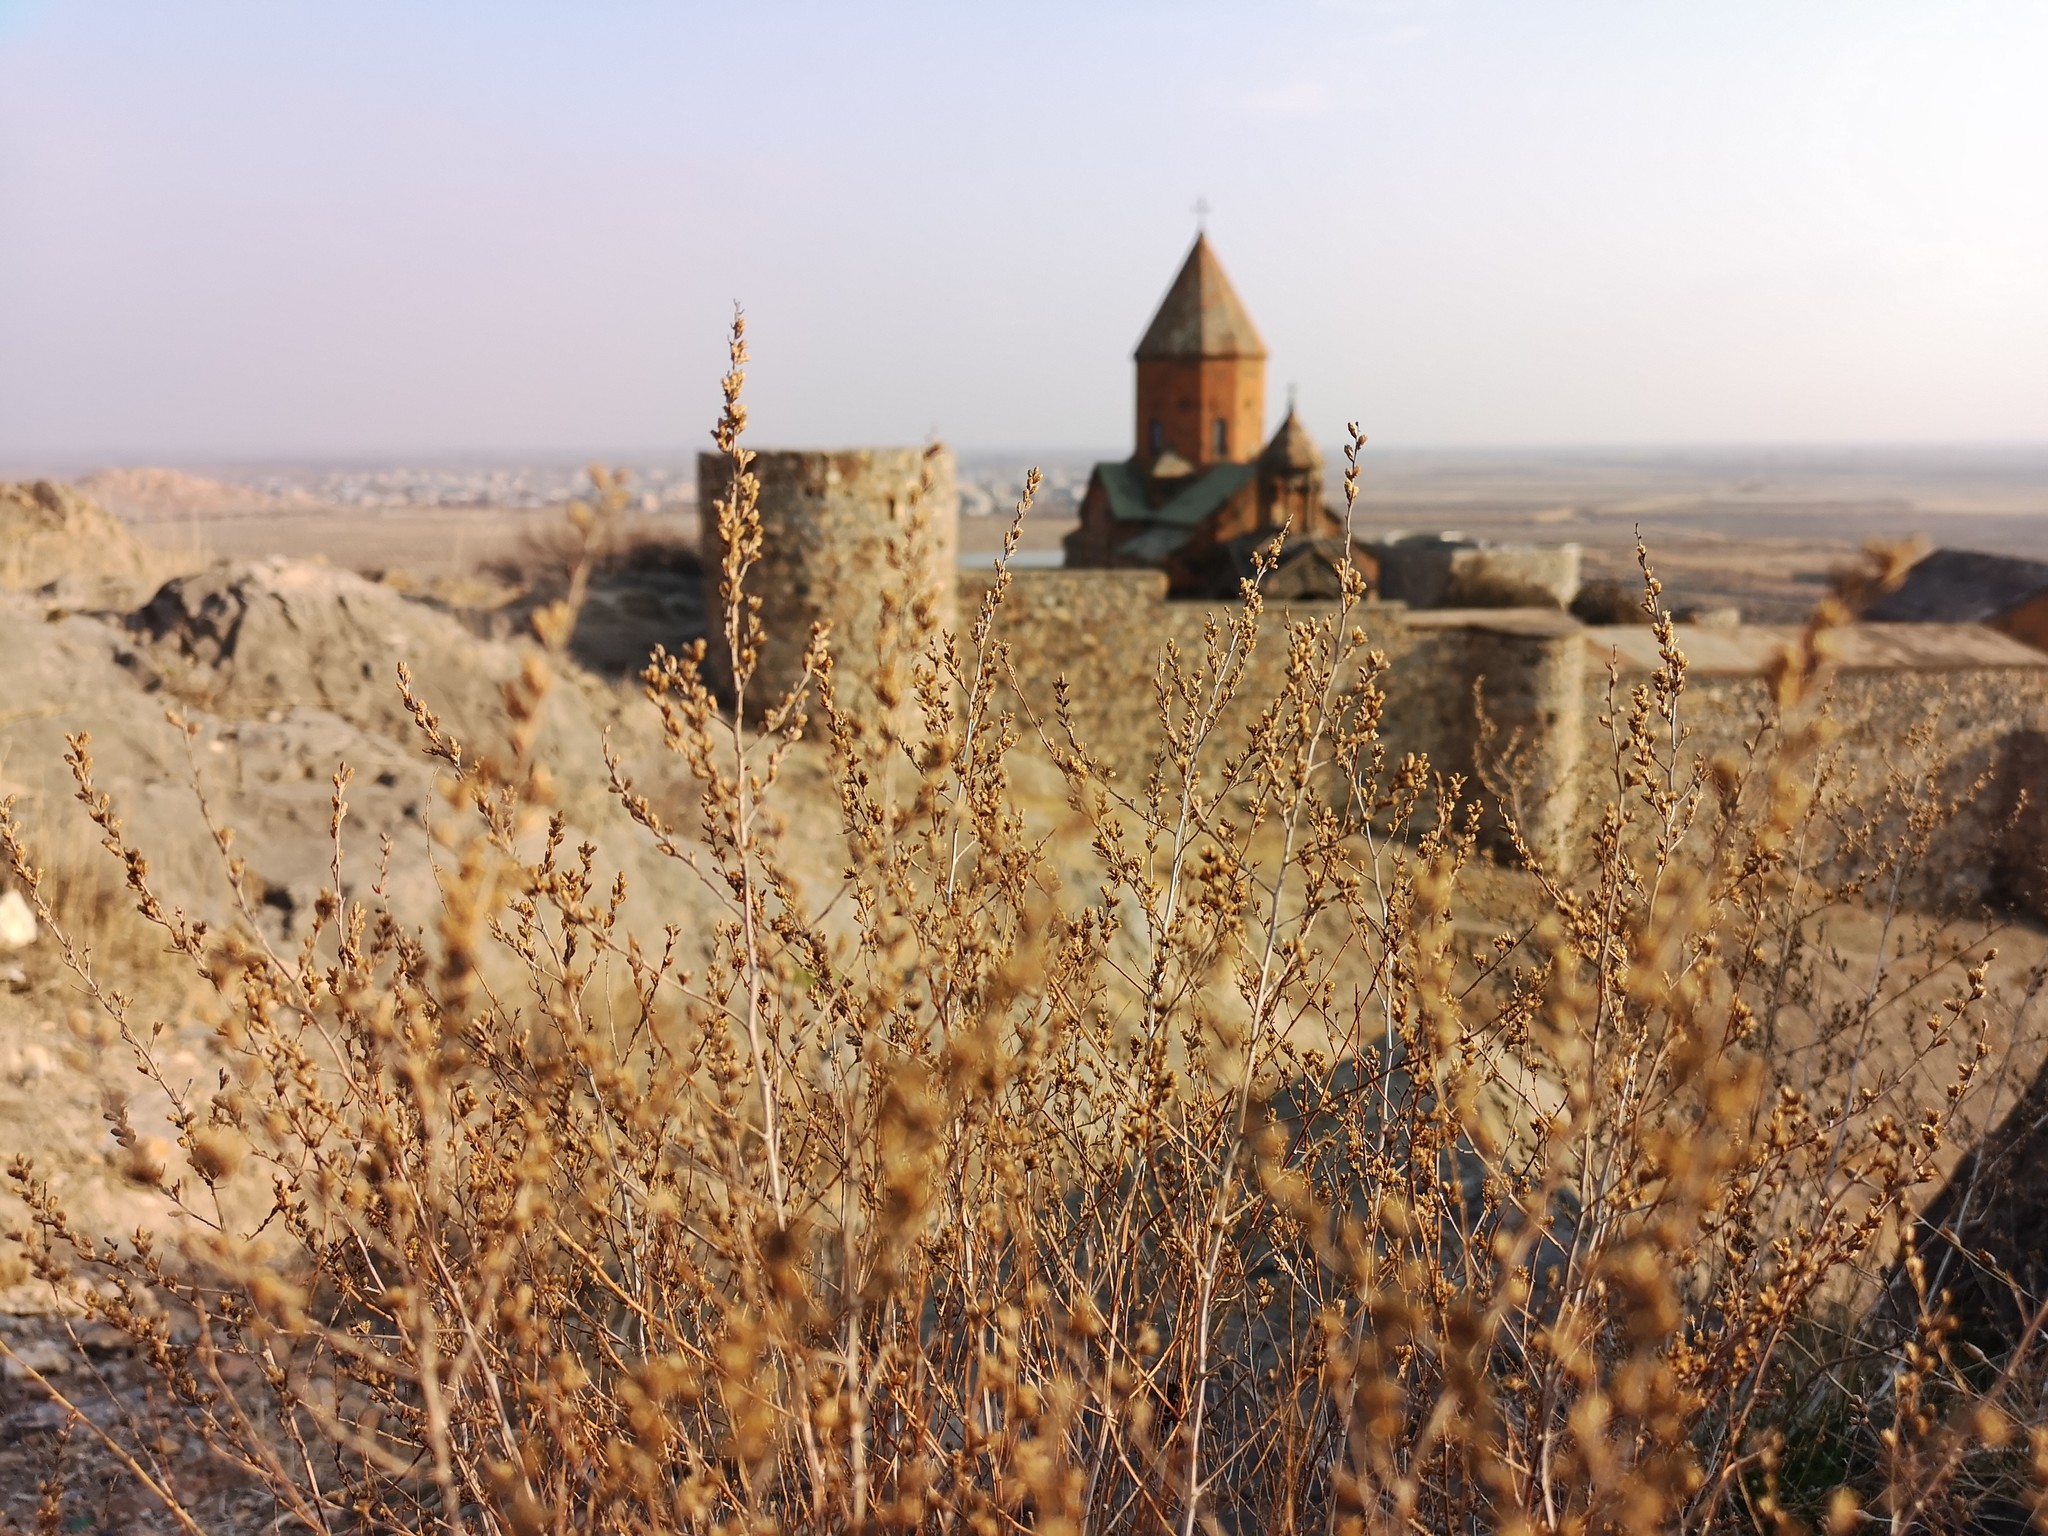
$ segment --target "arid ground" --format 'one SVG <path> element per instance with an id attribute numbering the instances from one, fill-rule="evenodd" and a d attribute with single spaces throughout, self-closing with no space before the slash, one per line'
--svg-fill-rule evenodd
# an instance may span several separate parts
<path id="1" fill-rule="evenodd" d="M 519 667 L 512 639 L 562 566 L 564 520 L 559 506 L 333 505 L 208 475 L 120 470 L 78 478 L 118 522 L 80 502 L 41 508 L 26 491 L 1 506 L 10 543 L 0 614 L 0 792 L 22 795 L 21 817 L 53 876 L 58 912 L 90 932 L 145 1016 L 167 1024 L 160 1052 L 174 1074 L 208 1077 L 210 1021 L 194 979 L 162 964 L 161 943 L 139 927 L 68 791 L 63 732 L 92 730 L 98 784 L 113 794 L 167 895 L 218 921 L 231 905 L 199 809 L 237 825 L 257 924 L 279 944 L 299 933 L 329 869 L 330 774 L 343 758 L 356 769 L 348 824 L 357 882 L 372 878 L 383 838 L 395 847 L 393 905 L 424 921 L 434 901 L 424 821 L 438 806 L 433 775 L 392 685 L 391 659 L 408 659 L 426 696 L 465 740 L 488 743 L 497 728 L 497 685 Z M 1497 540 L 1582 543 L 1589 576 L 1627 577 L 1639 528 L 1676 603 L 1737 604 L 1751 620 L 1794 619 L 1808 608 L 1832 569 L 1869 539 L 1905 537 L 2048 558 L 2048 455 L 1638 456 L 1386 453 L 1369 460 L 1362 511 L 1368 533 L 1445 529 Z M 695 506 L 674 497 L 636 506 L 623 549 L 600 573 L 551 707 L 549 748 L 574 836 L 589 835 L 608 867 L 628 870 L 650 920 L 701 926 L 703 894 L 627 826 L 603 790 L 601 737 L 607 735 L 642 787 L 684 820 L 692 802 L 629 679 L 651 646 L 701 629 Z M 124 1102 L 128 1049 L 89 1004 L 47 933 L 0 957 L 0 1152 L 35 1155 L 88 1224 L 119 1230 L 146 1213 L 129 1165 L 166 1141 L 161 1105 L 140 1094 L 127 1107 L 143 1151 L 116 1145 L 105 1117 Z M 2004 1049 L 1997 1085 L 1969 1118 L 1981 1126 L 2032 1076 L 2048 1038 L 2034 1001 L 2048 957 L 2040 931 L 2017 922 L 1998 937 L 1993 1032 Z M 0 1456 L 0 1505 L 26 1520 L 55 1420 L 26 1382 L 0 1381 L 0 1420 L 14 1449 Z M 7 1273 L 0 1332 L 82 1383 L 24 1273 Z M 1070 524 L 1079 459 L 1055 461 L 1054 495 L 1027 527 L 1024 549 L 1045 562 Z M 1861 975 L 1902 938 L 1846 927 L 1835 934 L 1841 976 Z M 823 756 L 806 749 L 794 762 L 793 805 L 833 815 Z M 1006 520 L 985 511 L 962 518 L 963 561 L 987 557 Z M 1021 469 L 967 461 L 962 472 L 997 506 Z M 97 1333 L 84 1356 L 124 1393 L 135 1372 Z M 1530 896 L 1502 871 L 1481 903 L 1507 914 Z M 1023 802 L 1050 822 L 1061 813 L 1057 786 L 1022 784 Z M 191 754 L 164 718 L 168 706 L 195 726 Z M 109 1512 L 116 1526 L 145 1528 L 140 1508 Z M 833 877 L 823 866 L 798 872 L 824 890 Z M 1948 940 L 1981 945 L 1981 928 Z"/>

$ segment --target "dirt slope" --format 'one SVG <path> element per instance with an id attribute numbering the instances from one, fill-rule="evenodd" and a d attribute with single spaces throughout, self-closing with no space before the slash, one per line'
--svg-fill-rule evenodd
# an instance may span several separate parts
<path id="1" fill-rule="evenodd" d="M 217 924 L 230 915 L 231 897 L 201 806 L 235 829 L 234 851 L 248 862 L 259 922 L 279 941 L 301 932 L 329 875 L 331 777 L 338 762 L 352 766 L 343 889 L 358 898 L 377 877 L 381 842 L 393 844 L 386 899 L 404 922 L 431 925 L 438 899 L 428 820 L 449 814 L 418 730 L 396 695 L 396 662 L 409 663 L 422 696 L 469 750 L 498 751 L 504 740 L 501 684 L 518 675 L 529 648 L 515 641 L 480 639 L 449 614 L 357 577 L 314 565 L 227 566 L 170 581 L 131 613 L 68 611 L 44 596 L 0 592 L 0 795 L 13 796 L 62 921 L 88 934 L 145 1021 L 165 1021 L 164 1058 L 197 1082 L 212 1076 L 204 994 L 136 917 L 73 792 L 64 757 L 68 733 L 89 732 L 96 786 L 111 795 L 162 896 Z M 129 1054 L 65 968 L 47 931 L 32 945 L 0 956 L 0 1159 L 28 1151 L 47 1169 L 88 1227 L 118 1232 L 162 1206 L 126 1187 L 103 1113 L 107 1098 L 135 1094 Z M 547 702 L 540 748 L 558 780 L 571 845 L 590 840 L 605 871 L 624 869 L 635 889 L 634 918 L 650 935 L 674 921 L 693 937 L 706 930 L 707 902 L 695 879 L 655 853 L 603 789 L 603 739 L 608 730 L 654 792 L 680 812 L 684 798 L 659 750 L 652 710 L 633 694 L 564 666 Z M 136 1094 L 130 1112 L 146 1134 L 167 1135 L 160 1105 Z M 165 718 L 171 709 L 198 727 L 190 744 Z"/>
<path id="2" fill-rule="evenodd" d="M 90 498 L 65 485 L 40 481 L 28 483 L 0 483 L 0 591 L 37 591 L 66 605 L 118 607 L 130 604 L 170 573 L 166 558 L 141 546 L 125 525 Z"/>

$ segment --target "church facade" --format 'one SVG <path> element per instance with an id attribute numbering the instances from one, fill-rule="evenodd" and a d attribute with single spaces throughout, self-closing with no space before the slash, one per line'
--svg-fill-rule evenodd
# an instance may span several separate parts
<path id="1" fill-rule="evenodd" d="M 1175 595 L 1229 595 L 1249 567 L 1251 550 L 1286 526 L 1290 542 L 1327 540 L 1341 533 L 1341 522 L 1324 503 L 1322 457 L 1291 407 L 1272 439 L 1263 442 L 1267 349 L 1204 235 L 1199 235 L 1136 350 L 1135 450 L 1127 460 L 1095 464 L 1081 507 L 1079 527 L 1064 541 L 1068 567 L 1154 566 L 1166 570 Z"/>

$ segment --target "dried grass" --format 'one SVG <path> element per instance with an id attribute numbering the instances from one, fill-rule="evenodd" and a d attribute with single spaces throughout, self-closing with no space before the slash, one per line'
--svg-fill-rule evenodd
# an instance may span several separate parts
<path id="1" fill-rule="evenodd" d="M 631 496 L 625 473 L 592 466 L 595 498 L 613 509 L 589 536 L 571 524 L 553 521 L 534 524 L 523 531 L 513 552 L 490 565 L 488 575 L 529 591 L 558 593 L 578 563 L 587 563 L 594 577 L 629 571 L 664 571 L 694 578 L 701 569 L 696 537 L 679 532 L 671 519 L 651 520 L 630 515 L 627 509 Z"/>
<path id="2" fill-rule="evenodd" d="M 625 889 L 564 841 L 534 742 L 550 684 L 539 656 L 507 691 L 509 751 L 472 757 L 407 690 L 426 747 L 446 765 L 444 912 L 430 935 L 342 894 L 347 771 L 334 779 L 335 877 L 303 948 L 279 953 L 252 921 L 204 933 L 156 897 L 76 749 L 78 787 L 144 913 L 217 996 L 218 1084 L 165 1082 L 147 1019 L 105 985 L 96 996 L 174 1106 L 183 1163 L 156 1176 L 186 1236 L 116 1244 L 75 1228 L 25 1164 L 26 1256 L 48 1283 L 138 1342 L 175 1417 L 305 1529 L 516 1533 L 788 1530 L 1528 1532 L 1956 1528 L 1963 1500 L 2031 1500 L 2048 1444 L 2027 1385 L 2030 1356 L 1966 1359 L 1936 1294 L 1919 1293 L 1890 1333 L 1858 1323 L 1986 1055 L 1981 953 L 1819 1007 L 1808 959 L 1833 910 L 1869 911 L 1941 807 L 1914 801 L 1859 821 L 1830 784 L 1825 653 L 1856 592 L 1826 604 L 1776 679 L 1775 708 L 1745 759 L 1702 762 L 1684 744 L 1685 661 L 1644 564 L 1664 665 L 1613 705 L 1614 779 L 1567 876 L 1521 846 L 1543 901 L 1474 953 L 1468 942 L 1479 809 L 1458 777 L 1388 752 L 1377 731 L 1385 666 L 1354 629 L 1355 567 L 1335 617 L 1272 630 L 1253 581 L 1194 653 L 1161 660 L 1155 766 L 1134 784 L 1108 776 L 1068 725 L 1005 710 L 1004 572 L 963 634 L 940 634 L 914 589 L 916 519 L 895 554 L 871 714 L 842 711 L 825 635 L 790 695 L 751 697 L 761 632 L 745 578 L 761 546 L 736 324 L 717 443 L 733 470 L 716 515 L 728 708 L 710 690 L 704 645 L 650 665 L 645 687 L 702 790 L 697 830 L 673 830 L 612 764 L 624 806 L 718 898 L 716 931 L 650 950 L 623 936 Z M 1058 763 L 1093 874 L 1066 878 L 1009 786 L 1021 750 Z M 778 826 L 780 781 L 808 718 L 823 719 L 837 766 L 840 826 Z M 189 1530 L 201 1528 L 146 1423 L 90 1430 Z M 1286 682 L 1241 740 L 1220 729 L 1254 646 L 1288 652 Z M 577 575 L 535 628 L 559 652 L 603 540 L 604 485 L 579 516 Z M 787 872 L 787 839 L 843 848 L 844 886 L 822 904 Z M 1796 1086 L 1773 1053 L 1792 1019 L 1840 1058 Z M 1857 1075 L 1872 1032 L 1908 1039 L 1905 1067 Z M 31 889 L 38 878 L 11 818 L 0 832 Z M 257 1219 L 236 1219 L 231 1191 L 270 1192 Z"/>

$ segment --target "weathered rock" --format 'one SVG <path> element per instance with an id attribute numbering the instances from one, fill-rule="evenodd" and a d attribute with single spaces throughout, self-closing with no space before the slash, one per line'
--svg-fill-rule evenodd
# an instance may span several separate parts
<path id="1" fill-rule="evenodd" d="M 431 931 L 440 898 L 428 821 L 454 815 L 437 791 L 438 765 L 398 701 L 390 668 L 399 653 L 414 661 L 421 691 L 466 745 L 486 745 L 502 736 L 499 680 L 518 675 L 522 647 L 477 639 L 444 613 L 335 572 L 277 566 L 240 579 L 186 582 L 135 627 L 88 613 L 51 614 L 38 598 L 0 592 L 0 795 L 11 795 L 57 914 L 127 986 L 143 970 L 144 1009 L 170 1026 L 159 1044 L 176 1075 L 211 1076 L 204 1016 L 190 1012 L 189 970 L 166 958 L 163 937 L 142 927 L 118 865 L 101 847 L 64 762 L 68 734 L 89 732 L 94 788 L 111 796 L 127 842 L 146 856 L 149 882 L 164 902 L 216 927 L 238 916 L 200 797 L 246 864 L 255 922 L 273 939 L 302 937 L 331 874 L 331 777 L 340 762 L 351 765 L 342 893 L 370 901 L 385 838 L 393 845 L 381 901 L 399 922 Z M 105 1091 L 137 1092 L 126 1048 L 101 1028 L 46 943 L 21 955 L 21 983 L 0 983 L 0 1156 L 31 1153 L 84 1230 L 123 1233 L 164 1221 L 162 1202 L 126 1183 L 103 1117 Z M 600 724 L 610 724 L 638 783 L 684 821 L 689 802 L 662 786 L 658 723 L 644 706 L 627 715 L 619 695 L 563 665 L 545 707 L 542 751 L 565 813 L 568 848 L 590 842 L 602 883 L 624 870 L 634 890 L 626 925 L 647 940 L 674 922 L 689 947 L 710 929 L 705 890 L 673 861 L 651 855 L 647 835 L 629 823 L 606 794 Z M 132 1109 L 138 1130 L 169 1137 L 162 1104 L 144 1094 Z M 167 702 L 197 729 L 189 744 L 164 718 Z M 0 1226 L 19 1215 L 0 1191 Z M 351 665 L 351 646 L 369 658 L 370 675 Z"/>
<path id="2" fill-rule="evenodd" d="M 321 710 L 414 753 L 425 740 L 398 692 L 398 667 L 407 666 L 419 697 L 467 752 L 504 753 L 510 745 L 504 688 L 520 676 L 531 648 L 519 642 L 479 638 L 451 615 L 351 573 L 308 562 L 272 561 L 221 565 L 167 582 L 129 621 L 148 662 L 172 694 L 229 720 L 276 723 L 298 710 Z M 600 764 L 602 728 L 590 696 L 567 676 L 557 678 L 547 701 L 539 747 L 542 760 Z M 609 805 L 597 774 L 581 774 L 565 808 L 574 818 Z"/>
<path id="3" fill-rule="evenodd" d="M 1961 1161 L 1918 1219 L 1917 1243 L 1930 1299 L 1945 1296 L 1966 1340 L 1996 1358 L 2016 1346 L 2033 1314 L 2048 1300 L 2048 1252 L 2040 1240 L 2048 1215 L 2048 1067 L 2044 1067 L 2002 1120 Z M 1917 1305 L 1903 1273 L 1893 1270 L 1875 1314 L 1882 1327 L 1909 1327 Z"/>
<path id="4" fill-rule="evenodd" d="M 13 951 L 26 948 L 35 942 L 39 931 L 37 919 L 28 903 L 19 891 L 11 889 L 0 895 L 0 950 Z"/>
<path id="5" fill-rule="evenodd" d="M 76 805 L 64 760 L 67 732 L 89 732 L 96 785 L 112 795 L 132 842 L 147 855 L 156 888 L 195 914 L 217 923 L 231 914 L 221 859 L 198 809 L 203 792 L 216 819 L 233 827 L 265 923 L 290 933 L 307 921 L 330 869 L 331 774 L 344 762 L 353 770 L 346 832 L 359 856 L 343 872 L 347 890 L 374 879 L 380 838 L 392 838 L 390 905 L 409 922 L 429 921 L 438 898 L 424 821 L 442 809 L 423 737 L 399 698 L 394 668 L 401 658 L 411 664 L 419 694 L 468 753 L 503 750 L 507 732 L 503 689 L 527 661 L 523 644 L 479 639 L 447 614 L 356 577 L 322 567 L 279 563 L 223 568 L 168 583 L 126 627 L 82 614 L 51 619 L 30 599 L 0 597 L 0 793 L 18 793 L 34 851 L 63 888 L 119 879 Z M 646 858 L 646 836 L 626 823 L 605 785 L 603 736 L 608 725 L 643 787 L 656 791 L 671 762 L 660 753 L 653 715 L 564 665 L 545 700 L 538 750 L 574 842 L 589 836 L 607 867 L 629 869 L 650 923 L 687 906 L 690 882 L 669 861 Z M 191 751 L 164 718 L 168 702 L 199 729 Z"/>
<path id="6" fill-rule="evenodd" d="M 56 584 L 66 606 L 124 607 L 163 575 L 160 559 L 141 545 L 128 528 L 96 503 L 67 485 L 39 480 L 31 483 L 0 483 L 0 590 L 29 591 Z"/>
<path id="7" fill-rule="evenodd" d="M 27 1379 L 30 1370 L 46 1378 L 66 1374 L 80 1364 L 77 1352 L 67 1348 L 53 1339 L 26 1340 L 13 1347 L 11 1356 L 0 1361 L 0 1375 L 11 1381 Z"/>

